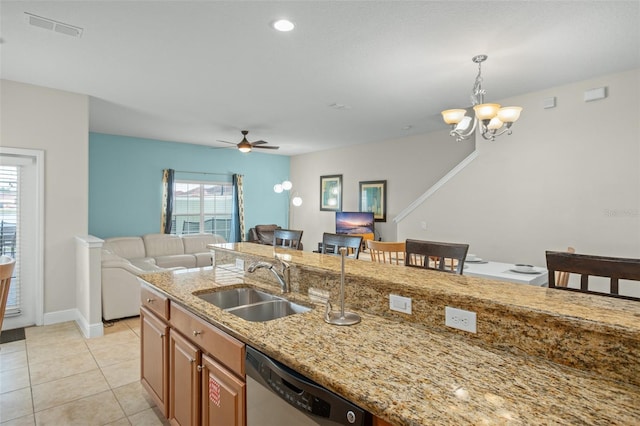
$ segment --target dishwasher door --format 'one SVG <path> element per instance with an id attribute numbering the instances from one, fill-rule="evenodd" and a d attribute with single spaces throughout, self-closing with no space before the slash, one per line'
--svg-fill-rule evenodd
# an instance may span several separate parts
<path id="1" fill-rule="evenodd" d="M 254 349 L 247 345 L 246 364 L 247 426 L 281 426 L 285 425 L 306 426 L 325 425 L 329 426 L 348 425 L 367 426 L 371 424 L 371 416 L 359 407 L 322 387 L 316 383 Z"/>

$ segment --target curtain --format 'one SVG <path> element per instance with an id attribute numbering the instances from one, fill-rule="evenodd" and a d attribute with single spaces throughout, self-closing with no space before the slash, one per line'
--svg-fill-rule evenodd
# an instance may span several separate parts
<path id="1" fill-rule="evenodd" d="M 164 169 L 162 181 L 163 187 L 162 209 L 161 220 L 161 233 L 170 234 L 172 230 L 172 218 L 174 203 L 174 190 L 175 170 L 171 169 Z"/>
<path id="2" fill-rule="evenodd" d="M 233 174 L 233 186 L 232 199 L 233 203 L 232 208 L 231 223 L 230 242 L 238 242 L 245 241 L 244 205 L 243 180 L 243 176 L 238 174 Z"/>

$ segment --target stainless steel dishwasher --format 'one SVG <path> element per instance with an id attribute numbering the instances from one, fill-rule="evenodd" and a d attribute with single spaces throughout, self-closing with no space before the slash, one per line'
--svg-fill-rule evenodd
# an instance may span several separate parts
<path id="1" fill-rule="evenodd" d="M 362 409 L 300 374 L 247 345 L 246 350 L 246 358 L 247 426 L 275 426 L 350 425 L 367 426 L 371 425 L 371 416 Z"/>

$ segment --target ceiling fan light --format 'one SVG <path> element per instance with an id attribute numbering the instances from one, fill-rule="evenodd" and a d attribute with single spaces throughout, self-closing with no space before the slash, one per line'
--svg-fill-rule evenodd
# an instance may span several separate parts
<path id="1" fill-rule="evenodd" d="M 522 107 L 512 106 L 510 107 L 504 107 L 499 109 L 497 113 L 498 118 L 503 122 L 508 123 L 512 123 L 518 120 L 520 116 L 521 110 L 522 112 Z"/>
<path id="2" fill-rule="evenodd" d="M 458 124 L 462 120 L 466 113 L 465 109 L 448 109 L 450 110 L 445 110 L 441 112 L 444 121 L 448 124 Z"/>
<path id="3" fill-rule="evenodd" d="M 473 106 L 477 118 L 481 120 L 490 120 L 495 117 L 497 113 L 500 108 L 500 104 L 491 104 L 481 104 Z"/>
<path id="4" fill-rule="evenodd" d="M 248 141 L 244 140 L 238 144 L 238 148 L 240 152 L 245 153 L 251 152 L 252 148 L 251 144 Z"/>

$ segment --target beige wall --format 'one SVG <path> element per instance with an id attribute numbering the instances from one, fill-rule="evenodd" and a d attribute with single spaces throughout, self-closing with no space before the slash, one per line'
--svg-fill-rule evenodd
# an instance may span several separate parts
<path id="1" fill-rule="evenodd" d="M 86 235 L 88 230 L 88 96 L 3 80 L 0 87 L 1 102 L 0 119 L 0 146 L 45 150 L 44 287 L 44 322 L 56 322 L 58 316 L 73 318 L 76 306 L 75 273 L 75 235 Z"/>
<path id="2" fill-rule="evenodd" d="M 343 174 L 343 211 L 359 211 L 359 181 L 387 180 L 387 222 L 376 222 L 376 232 L 383 240 L 391 241 L 396 239 L 396 227 L 392 219 L 403 209 L 417 198 L 473 150 L 473 142 L 456 143 L 449 141 L 448 131 L 443 125 L 443 130 L 432 134 L 414 136 L 387 142 L 367 144 L 291 157 L 291 179 L 294 184 L 293 192 L 298 191 L 303 200 L 303 205 L 298 208 L 292 207 L 292 228 L 304 229 L 303 240 L 306 250 L 313 250 L 322 239 L 322 232 L 335 232 L 335 212 L 319 211 L 320 184 L 319 180 L 321 175 Z"/>
<path id="3" fill-rule="evenodd" d="M 319 179 L 320 174 L 341 173 L 345 175 L 345 209 L 357 209 L 358 180 L 388 179 L 389 183 L 389 221 L 379 227 L 385 240 L 410 238 L 468 242 L 471 251 L 484 258 L 509 262 L 523 262 L 545 265 L 544 250 L 549 249 L 564 249 L 569 245 L 575 246 L 578 252 L 618 256 L 640 257 L 640 71 L 635 70 L 503 100 L 503 104 L 516 104 L 524 107 L 522 118 L 515 124 L 513 135 L 503 136 L 494 142 L 478 141 L 479 156 L 466 168 L 411 213 L 395 227 L 392 219 L 422 194 L 466 154 L 457 143 L 437 133 L 376 144 L 293 157 L 291 163 L 291 179 L 295 183 L 311 189 L 305 198 L 304 210 L 294 210 L 294 226 L 304 230 L 305 250 L 317 241 L 322 232 L 333 230 L 333 217 L 328 213 L 318 211 Z M 583 91 L 602 86 L 608 86 L 608 97 L 602 100 L 584 103 Z M 542 109 L 543 99 L 552 96 L 557 98 L 557 108 Z M 422 229 L 421 222 L 426 222 L 427 230 Z"/>

